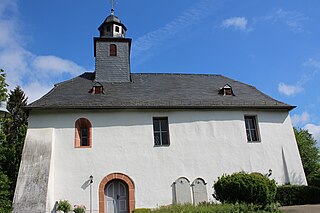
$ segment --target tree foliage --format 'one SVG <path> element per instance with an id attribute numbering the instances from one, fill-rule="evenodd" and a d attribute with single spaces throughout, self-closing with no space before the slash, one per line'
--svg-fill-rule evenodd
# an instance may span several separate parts
<path id="1" fill-rule="evenodd" d="M 317 146 L 317 141 L 313 138 L 312 134 L 309 133 L 308 130 L 302 129 L 298 129 L 294 128 L 294 131 L 298 146 L 303 166 L 309 185 L 310 184 L 314 183 L 314 177 L 318 177 L 320 174 L 320 154 L 319 149 Z"/>
<path id="2" fill-rule="evenodd" d="M 13 198 L 14 191 L 19 169 L 23 146 L 26 133 L 27 129 L 27 122 L 28 116 L 25 107 L 27 104 L 27 99 L 24 93 L 19 86 L 12 91 L 10 91 L 9 100 L 8 98 L 7 108 L 10 114 L 3 122 L 3 132 L 5 139 L 3 142 L 0 152 L 3 159 L 0 164 L 0 166 L 9 178 L 11 182 L 10 187 L 11 194 L 11 198 Z"/>
<path id="3" fill-rule="evenodd" d="M 7 86 L 8 86 L 5 81 L 6 77 L 6 75 L 3 69 L 0 69 L 0 101 L 5 101 L 7 97 Z"/>
<path id="4" fill-rule="evenodd" d="M 5 173 L 4 168 L 2 168 L 2 164 L 6 161 L 6 156 L 2 153 L 5 153 L 5 146 L 6 138 L 4 133 L 0 127 L 0 213 L 4 213 L 11 212 L 11 205 L 10 194 L 11 196 L 10 187 L 10 181 L 8 177 Z M 5 101 L 7 97 L 7 93 L 6 95 L 7 89 L 7 84 L 5 83 L 5 79 L 6 75 L 2 69 L 0 69 L 0 101 Z M 0 120 L 1 124 L 3 120 Z"/>
<path id="5" fill-rule="evenodd" d="M 0 213 L 4 213 L 11 212 L 11 208 L 10 193 L 9 189 L 10 185 L 10 182 L 8 177 L 1 171 L 0 172 Z"/>

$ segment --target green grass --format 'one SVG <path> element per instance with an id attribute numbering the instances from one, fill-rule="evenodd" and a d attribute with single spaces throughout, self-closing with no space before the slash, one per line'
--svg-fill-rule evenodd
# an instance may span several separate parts
<path id="1" fill-rule="evenodd" d="M 176 205 L 161 207 L 153 210 L 149 209 L 137 209 L 133 212 L 136 213 L 248 213 L 252 212 L 265 213 L 281 213 L 281 212 L 275 204 L 269 205 L 262 209 L 261 206 L 250 204 L 214 204 L 204 203 L 206 204 L 201 204 L 197 206 L 189 205 Z"/>

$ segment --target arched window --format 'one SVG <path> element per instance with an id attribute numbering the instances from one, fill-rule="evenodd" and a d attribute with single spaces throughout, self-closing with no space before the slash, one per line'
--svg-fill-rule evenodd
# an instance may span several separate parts
<path id="1" fill-rule="evenodd" d="M 114 44 L 110 44 L 110 56 L 117 56 L 117 46 Z"/>
<path id="2" fill-rule="evenodd" d="M 75 147 L 78 148 L 91 148 L 92 146 L 92 126 L 89 120 L 85 118 L 79 118 L 75 123 Z"/>

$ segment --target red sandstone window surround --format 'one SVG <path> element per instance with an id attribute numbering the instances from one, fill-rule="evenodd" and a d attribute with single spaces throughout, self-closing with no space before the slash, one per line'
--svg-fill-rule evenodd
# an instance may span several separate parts
<path id="1" fill-rule="evenodd" d="M 92 146 L 92 127 L 91 123 L 88 119 L 84 118 L 79 118 L 75 123 L 75 148 L 91 148 Z"/>
<path id="2" fill-rule="evenodd" d="M 117 46 L 114 44 L 110 44 L 110 56 L 117 56 Z"/>

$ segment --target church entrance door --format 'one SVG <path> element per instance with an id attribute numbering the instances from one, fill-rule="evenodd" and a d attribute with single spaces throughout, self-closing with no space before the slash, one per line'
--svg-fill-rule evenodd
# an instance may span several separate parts
<path id="1" fill-rule="evenodd" d="M 105 188 L 105 212 L 108 213 L 129 213 L 128 208 L 129 201 L 128 196 L 128 187 L 126 183 L 120 180 L 116 179 L 107 184 Z"/>

